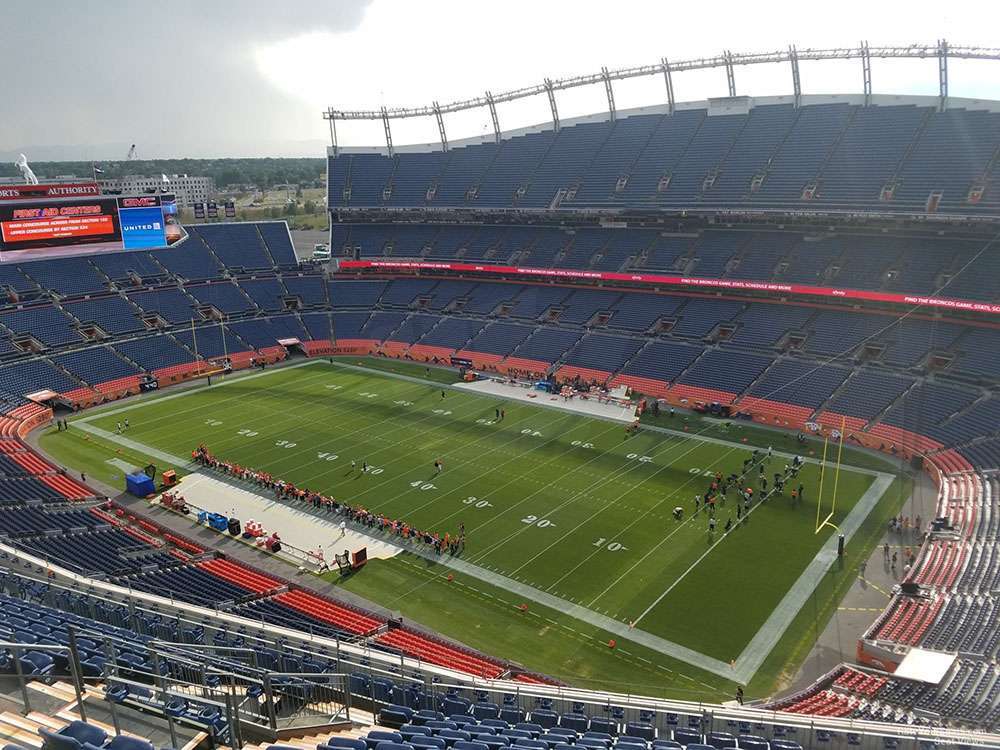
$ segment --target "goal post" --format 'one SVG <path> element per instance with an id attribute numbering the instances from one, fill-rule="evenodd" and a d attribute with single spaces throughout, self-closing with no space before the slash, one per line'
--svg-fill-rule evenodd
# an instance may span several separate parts
<path id="1" fill-rule="evenodd" d="M 830 511 L 824 519 L 820 520 L 823 496 L 823 485 L 826 468 L 827 449 L 829 442 L 829 436 L 825 439 L 820 476 L 820 487 L 817 502 L 816 527 L 813 534 L 819 534 L 822 529 L 827 526 L 839 532 L 839 527 L 830 520 L 835 516 L 838 497 L 839 478 L 842 462 L 842 455 L 846 426 L 846 418 L 842 417 L 841 429 L 832 435 L 837 442 L 837 454 L 833 485 L 833 493 Z"/>

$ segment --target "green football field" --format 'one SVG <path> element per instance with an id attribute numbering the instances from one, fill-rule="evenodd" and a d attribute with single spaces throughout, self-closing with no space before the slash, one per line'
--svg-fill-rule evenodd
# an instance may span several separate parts
<path id="1" fill-rule="evenodd" d="M 318 361 L 116 405 L 83 417 L 87 446 L 82 447 L 80 430 L 48 436 L 42 446 L 76 466 L 117 443 L 116 424 L 128 418 L 127 445 L 114 451 L 127 460 L 149 459 L 163 469 L 165 456 L 182 461 L 201 442 L 218 457 L 270 472 L 274 476 L 434 532 L 455 534 L 463 523 L 468 541 L 459 559 L 481 573 L 463 574 L 464 585 L 448 589 L 447 628 L 427 613 L 449 568 L 412 554 L 373 563 L 345 584 L 354 592 L 420 620 L 474 646 L 507 656 L 505 641 L 537 631 L 517 609 L 522 584 L 538 595 L 531 608 L 541 627 L 571 631 L 601 644 L 601 623 L 611 620 L 724 664 L 739 658 L 808 566 L 877 479 L 871 470 L 826 466 L 821 503 L 819 463 L 807 463 L 796 482 L 805 485 L 804 499 L 794 503 L 786 494 L 754 506 L 749 516 L 737 524 L 734 494 L 717 512 L 718 528 L 710 534 L 705 511 L 695 513 L 694 497 L 703 493 L 715 472 L 738 472 L 754 447 L 766 448 L 768 435 L 750 431 L 750 440 L 708 438 L 693 423 L 691 431 L 647 429 L 629 437 L 620 423 L 444 387 L 429 381 Z M 648 645 L 633 650 L 643 661 L 698 677 L 704 688 L 720 686 L 720 678 Z M 552 658 L 531 659 L 532 649 L 521 644 L 511 651 L 529 667 L 556 673 Z M 768 479 L 789 460 L 776 454 L 767 469 Z M 112 479 L 115 469 L 106 465 L 92 468 L 98 478 Z M 479 623 L 486 598 L 500 602 Z M 480 630 L 499 627 L 503 632 L 480 638 Z M 817 533 L 816 516 L 831 522 Z M 684 509 L 680 521 L 672 515 L 675 506 Z M 581 607 L 599 617 L 578 616 Z M 562 677 L 579 669 L 567 664 Z"/>

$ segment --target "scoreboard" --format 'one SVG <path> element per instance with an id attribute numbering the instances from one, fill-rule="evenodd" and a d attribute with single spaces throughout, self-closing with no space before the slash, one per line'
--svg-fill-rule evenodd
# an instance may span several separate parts
<path id="1" fill-rule="evenodd" d="M 152 195 L 122 196 L 87 195 L 78 197 L 0 200 L 0 262 L 110 251 L 165 247 L 181 236 L 175 220 L 176 206 L 173 195 Z"/>

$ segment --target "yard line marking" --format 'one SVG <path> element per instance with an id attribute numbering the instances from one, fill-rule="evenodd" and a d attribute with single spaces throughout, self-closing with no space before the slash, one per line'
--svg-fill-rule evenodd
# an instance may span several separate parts
<path id="1" fill-rule="evenodd" d="M 660 473 L 676 465 L 678 461 L 684 458 L 700 446 L 696 444 L 692 444 L 689 448 L 659 468 L 613 500 L 606 505 L 604 510 L 612 506 L 614 502 L 629 494 L 637 488 L 643 485 L 651 479 L 660 475 Z M 593 515 L 585 521 L 575 527 L 531 557 L 524 561 L 515 571 L 519 570 L 553 547 L 556 544 L 561 542 L 583 525 L 593 518 Z M 654 451 L 653 458 L 658 457 L 667 453 L 675 446 L 682 447 L 688 441 L 682 441 L 678 443 L 668 443 L 665 449 L 661 451 Z M 569 502 L 575 501 L 575 498 L 570 498 L 570 500 L 561 504 L 555 509 L 542 518 L 546 518 L 554 512 L 559 510 Z M 693 474 L 677 491 L 684 487 L 696 478 L 700 478 L 701 474 Z M 637 462 L 626 464 L 626 471 L 633 466 L 640 466 L 641 464 Z M 566 576 L 564 574 L 557 582 L 562 580 Z M 526 529 L 519 529 L 519 533 Z M 587 558 L 592 557 L 594 553 L 590 553 L 592 554 Z M 599 486 L 603 486 L 602 482 Z"/>
<path id="2" fill-rule="evenodd" d="M 692 475 L 672 492 L 652 506 L 647 512 L 639 516 L 616 534 L 616 538 L 620 538 L 630 529 L 665 502 L 674 497 L 697 479 L 704 479 L 700 473 Z M 624 493 L 609 503 L 595 515 L 584 520 L 547 548 L 541 551 L 524 563 L 525 564 L 532 561 L 557 543 L 564 540 L 605 511 L 628 493 Z M 558 583 L 602 551 L 594 550 L 570 570 L 566 572 L 554 583 Z M 680 531 L 686 525 L 697 517 L 697 512 L 684 521 L 652 549 L 656 549 L 672 536 Z M 663 467 L 635 486 L 638 487 L 667 468 L 671 467 L 681 458 L 691 452 L 696 447 L 692 447 L 689 451 L 677 458 L 674 462 Z M 733 452 L 735 447 L 718 457 L 719 462 Z M 608 589 L 606 589 L 591 601 L 589 606 L 595 603 Z M 652 550 L 642 557 L 644 561 L 649 555 Z"/>
<path id="3" fill-rule="evenodd" d="M 514 461 L 521 460 L 527 455 L 552 443 L 558 441 L 560 437 L 556 437 L 534 446 L 493 467 L 487 471 L 454 487 L 448 489 L 449 494 L 456 492 L 474 482 L 478 482 L 484 477 L 498 468 Z M 521 438 L 521 432 L 514 432 L 512 439 L 495 448 L 473 456 L 467 460 L 454 464 L 456 468 L 476 463 L 483 457 L 515 443 Z M 447 457 L 459 452 L 467 450 L 471 446 L 495 436 L 496 432 L 491 432 L 470 443 L 463 444 L 440 455 Z M 431 505 L 440 502 L 441 497 L 433 498 L 418 506 L 407 509 L 407 513 L 416 513 Z M 430 525 L 439 525 L 462 511 L 460 510 L 440 520 L 434 522 Z M 456 433 L 449 433 L 437 442 L 453 441 Z M 511 424 L 515 426 L 531 420 L 533 415 L 529 415 L 525 419 L 516 421 Z M 408 490 L 397 494 L 394 500 L 398 500 L 413 491 Z M 352 497 L 358 497 L 377 488 L 377 485 Z M 496 492 L 499 488 L 493 487 L 491 493 Z M 566 415 L 568 419 L 574 415 Z"/>
<path id="4" fill-rule="evenodd" d="M 255 407 L 270 412 L 257 419 L 243 420 L 239 426 L 251 426 L 271 420 L 270 426 L 275 427 L 256 438 L 244 439 L 237 437 L 224 437 L 213 443 L 216 453 L 220 453 L 218 446 L 226 447 L 237 446 L 244 448 L 275 439 L 274 432 L 278 429 L 287 429 L 284 425 L 295 425 L 297 429 L 307 428 L 321 423 L 333 417 L 337 418 L 362 412 L 367 405 L 363 403 L 347 401 L 332 400 L 307 403 L 300 408 L 288 408 L 283 406 L 268 408 L 259 403 L 255 403 Z M 323 412 L 314 419 L 302 420 L 301 412 L 315 412 L 319 406 Z M 281 414 L 282 418 L 274 425 L 273 414 Z M 364 430 L 363 426 L 349 434 L 354 434 Z M 196 425 L 194 431 L 199 432 L 201 425 Z M 348 395 L 351 390 L 339 391 Z M 351 386 L 363 386 L 363 383 L 358 383 Z M 344 407 L 338 414 L 338 407 Z M 205 407 L 194 407 L 200 409 Z"/>
<path id="5" fill-rule="evenodd" d="M 636 625 L 654 608 L 692 571 L 696 568 L 707 555 L 726 539 L 729 535 L 737 530 L 740 524 L 736 524 L 730 531 L 722 533 L 719 538 L 715 541 L 663 592 L 636 618 L 632 622 L 632 626 Z M 752 506 L 743 516 L 744 519 L 749 517 L 749 515 L 761 507 L 764 501 L 762 499 Z"/>
<path id="6" fill-rule="evenodd" d="M 507 464 L 523 460 L 526 455 L 558 442 L 566 437 L 567 431 L 532 447 L 523 453 L 517 455 L 464 482 L 451 490 L 453 492 L 460 490 L 471 484 L 480 482 L 487 476 Z M 535 495 L 555 483 L 558 479 L 544 485 L 514 505 L 501 511 L 490 519 L 470 528 L 471 532 L 493 522 Z M 556 460 L 564 457 L 568 453 L 575 451 L 575 447 L 570 446 L 561 452 L 544 461 L 536 469 L 541 468 Z M 500 485 L 495 486 L 489 491 L 494 494 L 506 487 L 517 482 L 522 481 L 523 477 L 518 476 Z M 440 525 L 461 513 L 463 509 L 459 509 L 434 522 L 434 525 Z M 437 501 L 431 500 L 413 510 L 418 511 Z M 611 427 L 606 433 L 615 428 Z M 574 415 L 566 415 L 570 418 Z"/>
<path id="7" fill-rule="evenodd" d="M 99 406 L 88 410 L 85 416 L 70 421 L 83 422 L 90 422 L 99 418 L 113 416 L 134 409 L 139 404 L 157 404 L 211 389 L 215 390 L 229 385 L 276 374 L 303 367 L 317 364 L 316 360 L 283 365 L 267 371 L 263 371 L 250 374 L 235 374 L 213 386 L 203 385 L 167 393 L 159 393 L 152 396 L 139 396 L 136 400 L 129 399 L 123 404 L 113 408 L 106 408 Z"/>
<path id="8" fill-rule="evenodd" d="M 488 546 L 470 561 L 477 562 L 508 543 L 514 538 L 534 526 L 525 525 L 509 535 Z M 584 490 L 578 491 L 554 508 L 542 515 L 539 520 L 548 520 L 552 515 L 594 489 L 593 485 Z M 605 479 L 598 482 L 596 486 L 602 486 L 607 482 L 627 473 L 633 469 L 643 465 L 637 462 L 627 462 L 624 466 L 609 473 Z M 536 495 L 556 484 L 561 478 L 556 478 L 542 486 L 506 510 L 497 517 L 504 515 L 511 510 L 515 509 Z M 663 450 L 655 455 L 659 456 L 668 452 L 682 443 L 664 441 Z M 615 454 L 609 451 L 595 455 L 581 466 L 586 466 L 595 461 Z M 633 440 L 636 436 L 632 435 L 628 440 Z M 478 528 L 487 523 L 483 522 Z M 615 425 L 620 429 L 619 423 Z"/>
<path id="9" fill-rule="evenodd" d="M 289 417 L 290 421 L 299 420 L 299 409 L 289 409 L 281 407 L 270 408 L 261 403 L 256 403 L 255 408 L 268 412 L 259 418 L 243 419 L 239 426 L 253 426 L 260 422 L 271 419 L 273 414 L 280 413 Z M 152 429 L 152 435 L 146 435 L 149 426 L 166 419 L 174 420 L 180 414 L 205 409 L 202 404 L 186 409 L 172 412 L 164 417 L 153 417 L 134 426 L 135 430 L 146 439 L 155 439 L 158 429 Z M 237 445 L 250 446 L 273 437 L 269 435 L 261 435 L 259 439 L 246 439 L 221 437 L 214 445 L 219 446 Z M 129 411 L 154 406 L 168 399 L 164 398 L 135 403 L 129 407 Z M 170 398 L 189 396 L 206 391 L 207 387 L 185 391 L 175 394 L 171 394 Z M 310 375 L 294 383 L 297 385 L 320 380 L 326 373 L 318 373 L 316 376 Z M 237 399 L 246 398 L 244 393 L 212 403 L 213 408 Z M 360 404 L 348 404 L 345 413 L 360 411 Z M 199 435 L 203 429 L 203 424 L 192 424 L 192 431 L 195 436 Z M 171 433 L 174 438 L 187 432 L 183 429 L 179 430 L 172 424 Z M 324 416 L 304 423 L 308 425 L 315 424 L 331 416 L 326 413 Z M 264 393 L 275 391 L 285 383 L 266 388 Z M 306 405 L 303 409 L 316 409 L 316 403 Z M 255 376 L 249 376 L 233 382 L 239 382 L 264 374 L 260 373 Z M 90 417 L 80 422 L 91 422 Z M 220 388 L 227 384 L 224 383 L 214 387 Z M 98 417 L 109 416 L 101 413 Z M 329 402 L 322 404 L 329 407 Z"/>

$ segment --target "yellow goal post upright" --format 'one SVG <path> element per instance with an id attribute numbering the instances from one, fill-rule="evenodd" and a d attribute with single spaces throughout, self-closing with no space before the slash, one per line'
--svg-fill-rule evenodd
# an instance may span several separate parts
<path id="1" fill-rule="evenodd" d="M 836 465 L 834 479 L 833 494 L 830 511 L 824 519 L 820 520 L 823 495 L 823 486 L 826 468 L 827 449 L 829 441 L 829 435 L 824 442 L 824 448 L 820 474 L 819 491 L 817 502 L 816 527 L 813 534 L 819 534 L 822 529 L 828 526 L 838 532 L 840 528 L 830 520 L 835 516 L 838 496 L 839 477 L 842 461 L 842 454 L 846 430 L 846 417 L 842 417 L 841 428 L 835 438 L 838 442 Z"/>

